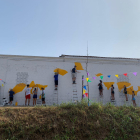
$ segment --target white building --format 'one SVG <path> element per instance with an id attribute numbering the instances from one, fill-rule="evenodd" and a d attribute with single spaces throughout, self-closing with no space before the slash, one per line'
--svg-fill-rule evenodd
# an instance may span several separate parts
<path id="1" fill-rule="evenodd" d="M 9 101 L 9 92 L 8 94 L 9 89 L 14 88 L 15 93 L 13 104 L 18 103 L 18 105 L 25 105 L 25 85 L 31 83 L 31 86 L 37 84 L 41 84 L 38 86 L 48 85 L 45 89 L 46 104 L 51 105 L 54 103 L 58 103 L 59 104 L 63 102 L 73 101 L 75 96 L 80 101 L 82 97 L 82 75 L 84 75 L 84 85 L 87 85 L 87 79 L 86 81 L 87 75 L 86 69 L 87 57 L 85 56 L 80 56 L 62 55 L 59 57 L 49 57 L 27 56 L 5 55 L 0 55 L 0 80 L 0 97 L 0 104 L 2 104 L 2 99 L 6 97 Z M 89 96 L 90 102 L 95 101 L 99 102 L 100 100 L 104 103 L 110 102 L 111 90 L 109 85 L 113 84 L 108 82 L 114 82 L 115 92 L 115 105 L 122 105 L 126 103 L 125 98 L 122 87 L 124 83 L 128 85 L 128 100 L 127 104 L 132 104 L 132 96 L 130 91 L 130 87 L 135 91 L 136 95 L 136 102 L 139 106 L 140 82 L 139 83 L 140 75 L 140 59 L 122 58 L 116 58 L 98 57 L 90 56 L 88 59 L 87 70 L 89 74 L 89 80 L 92 82 L 89 82 Z M 58 67 L 63 75 L 59 75 L 59 80 L 58 91 L 54 91 L 54 70 Z M 73 85 L 72 82 L 71 70 L 76 63 L 77 69 L 81 69 L 77 75 L 76 85 Z M 103 98 L 99 97 L 98 83 L 101 78 L 95 75 L 101 73 L 103 77 L 102 82 L 103 80 L 103 85 L 104 89 L 103 94 Z M 32 106 L 33 96 L 31 93 L 31 101 L 30 105 Z M 38 95 L 40 95 L 42 91 L 38 90 Z M 128 78 L 122 74 L 127 73 Z M 137 76 L 134 75 L 133 72 L 137 72 Z M 109 79 L 108 75 L 112 75 Z M 115 75 L 118 75 L 118 79 Z M 76 93 L 78 95 L 72 95 Z M 58 99 L 56 98 L 58 94 Z"/>

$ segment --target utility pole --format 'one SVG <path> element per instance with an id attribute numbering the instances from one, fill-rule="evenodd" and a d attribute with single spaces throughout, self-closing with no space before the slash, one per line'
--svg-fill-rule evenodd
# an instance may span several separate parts
<path id="1" fill-rule="evenodd" d="M 82 101 L 83 99 L 83 93 L 84 81 L 84 75 L 82 75 Z"/>
<path id="2" fill-rule="evenodd" d="M 86 67 L 87 77 L 88 79 L 88 40 L 87 42 L 87 58 Z M 88 107 L 89 105 L 89 82 L 87 80 L 88 92 Z"/>

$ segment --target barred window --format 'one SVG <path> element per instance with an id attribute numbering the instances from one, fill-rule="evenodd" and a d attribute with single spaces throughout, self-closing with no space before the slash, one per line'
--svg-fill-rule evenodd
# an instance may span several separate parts
<path id="1" fill-rule="evenodd" d="M 28 73 L 26 72 L 18 72 L 17 75 L 16 83 L 19 84 L 19 83 L 23 83 L 27 84 L 28 80 Z"/>
<path id="2" fill-rule="evenodd" d="M 128 77 L 124 76 L 126 75 L 121 74 L 117 75 L 120 77 L 118 79 L 117 77 L 117 82 L 129 82 L 129 77 L 127 74 Z"/>

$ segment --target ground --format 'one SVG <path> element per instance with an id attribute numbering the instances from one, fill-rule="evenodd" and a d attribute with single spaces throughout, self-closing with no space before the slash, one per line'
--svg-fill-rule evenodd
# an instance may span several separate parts
<path id="1" fill-rule="evenodd" d="M 104 106 L 99 103 L 94 103 L 88 107 L 86 102 L 81 102 L 76 105 L 71 103 L 63 104 L 59 106 L 43 107 L 44 106 L 36 107 L 0 107 L 0 140 L 140 140 L 140 108 L 138 107 L 134 108 L 133 106 L 128 107 L 126 106 L 118 107 L 108 104 Z"/>

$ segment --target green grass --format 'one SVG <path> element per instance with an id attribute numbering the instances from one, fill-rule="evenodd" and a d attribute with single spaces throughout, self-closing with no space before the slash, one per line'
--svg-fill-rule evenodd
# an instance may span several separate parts
<path id="1" fill-rule="evenodd" d="M 88 107 L 87 102 L 83 101 L 76 104 L 70 103 L 64 103 L 59 106 L 55 106 L 49 107 L 50 106 L 42 107 L 44 106 L 38 107 L 22 107 L 16 108 L 12 107 L 0 108 L 0 140 L 140 140 L 140 108 L 131 106 L 127 107 L 127 106 L 116 107 L 110 104 L 104 105 L 100 103 L 93 103 Z"/>

